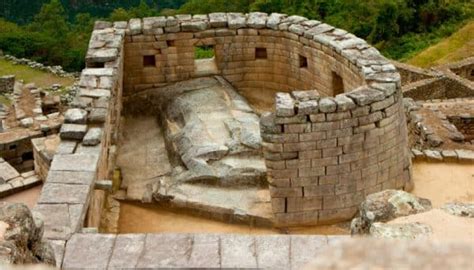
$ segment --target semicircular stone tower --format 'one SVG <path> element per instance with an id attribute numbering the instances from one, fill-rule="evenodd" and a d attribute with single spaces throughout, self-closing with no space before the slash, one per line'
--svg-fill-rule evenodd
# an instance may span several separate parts
<path id="1" fill-rule="evenodd" d="M 320 224 L 350 219 L 356 214 L 358 206 L 367 195 L 386 189 L 411 189 L 411 165 L 407 147 L 407 130 L 402 101 L 400 75 L 392 64 L 363 40 L 345 31 L 315 20 L 309 20 L 303 17 L 260 13 L 215 13 L 207 15 L 183 15 L 138 19 L 133 19 L 129 22 L 98 23 L 92 37 L 86 61 L 88 69 L 82 75 L 95 76 L 94 85 L 84 84 L 80 93 L 92 98 L 105 91 L 103 86 L 112 81 L 112 94 L 106 95 L 108 101 L 105 130 L 107 138 L 102 141 L 102 149 L 106 149 L 112 144 L 116 130 L 122 99 L 144 90 L 198 77 L 220 75 L 251 103 L 266 107 L 275 98 L 274 113 L 262 113 L 260 127 L 274 219 L 277 226 Z M 97 176 L 106 177 L 111 170 L 108 153 L 104 150 L 99 159 L 104 166 L 97 168 Z M 214 51 L 214 57 L 204 63 L 195 59 L 196 47 Z M 108 75 L 93 70 L 115 69 Z M 110 76 L 103 80 L 102 75 Z"/>

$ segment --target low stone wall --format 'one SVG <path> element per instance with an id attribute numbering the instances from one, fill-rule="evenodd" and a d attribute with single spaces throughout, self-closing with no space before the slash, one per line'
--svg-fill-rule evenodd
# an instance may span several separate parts
<path id="1" fill-rule="evenodd" d="M 474 97 L 474 89 L 463 83 L 455 78 L 447 77 L 442 77 L 440 78 L 434 78 L 422 80 L 411 84 L 405 85 L 403 88 L 403 96 L 411 98 L 415 100 L 442 99 L 465 98 L 470 97 Z"/>
<path id="2" fill-rule="evenodd" d="M 12 93 L 14 89 L 15 80 L 15 76 L 13 75 L 9 75 L 7 76 L 1 76 L 0 79 L 0 94 Z"/>
<path id="3" fill-rule="evenodd" d="M 474 81 L 474 56 L 469 58 L 453 64 L 448 65 L 449 69 L 458 76 L 459 76 L 468 80 L 473 81 Z"/>
<path id="4" fill-rule="evenodd" d="M 73 108 L 68 110 L 65 114 L 65 122 L 62 126 L 60 132 L 61 141 L 54 157 L 46 180 L 36 206 L 34 210 L 42 214 L 45 221 L 45 238 L 49 240 L 55 250 L 60 267 L 66 241 L 75 233 L 80 232 L 84 225 L 86 215 L 92 195 L 95 181 L 108 179 L 111 174 L 113 161 L 113 141 L 116 136 L 118 122 L 117 118 L 120 114 L 121 103 L 123 47 L 124 29 L 109 27 L 103 29 L 97 29 L 92 33 L 91 42 L 98 42 L 101 46 L 91 46 L 87 54 L 87 59 L 102 67 L 96 68 L 88 68 L 82 71 L 77 95 L 72 104 Z"/>
<path id="5" fill-rule="evenodd" d="M 366 195 L 386 189 L 410 189 L 412 185 L 410 177 L 410 162 L 408 155 L 406 126 L 400 91 L 382 91 L 362 86 L 350 93 L 336 96 L 335 98 L 307 99 L 301 97 L 309 92 L 293 92 L 292 95 L 282 93 L 277 95 L 276 115 L 268 114 L 263 116 L 261 123 L 265 157 L 267 164 L 273 208 L 278 225 L 293 225 L 331 223 L 351 218 L 357 213 L 357 207 Z"/>
<path id="6" fill-rule="evenodd" d="M 401 76 L 401 80 L 402 86 L 413 83 L 419 81 L 433 78 L 441 75 L 440 73 L 431 71 L 432 70 L 427 70 L 406 64 L 395 61 L 391 61 L 391 62 L 397 69 Z"/>

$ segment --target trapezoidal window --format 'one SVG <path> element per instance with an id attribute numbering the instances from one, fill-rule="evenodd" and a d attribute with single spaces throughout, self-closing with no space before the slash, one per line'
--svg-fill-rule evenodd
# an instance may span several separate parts
<path id="1" fill-rule="evenodd" d="M 268 55 L 267 54 L 267 49 L 265 48 L 256 48 L 255 51 L 255 58 L 258 59 L 267 59 Z"/>
<path id="2" fill-rule="evenodd" d="M 307 57 L 305 57 L 301 55 L 299 55 L 299 67 L 302 68 L 308 68 L 308 62 Z"/>
<path id="3" fill-rule="evenodd" d="M 156 67 L 156 62 L 155 55 L 147 55 L 143 56 L 143 67 Z"/>
<path id="4" fill-rule="evenodd" d="M 215 50 L 214 46 L 206 45 L 201 45 L 199 46 L 195 46 L 194 60 L 195 62 L 195 76 L 203 76 L 214 75 L 218 74 L 218 70 L 216 62 L 215 54 Z"/>
<path id="5" fill-rule="evenodd" d="M 336 72 L 332 72 L 332 81 L 333 95 L 336 96 L 336 95 L 344 93 L 344 85 L 342 77 L 337 74 Z"/>

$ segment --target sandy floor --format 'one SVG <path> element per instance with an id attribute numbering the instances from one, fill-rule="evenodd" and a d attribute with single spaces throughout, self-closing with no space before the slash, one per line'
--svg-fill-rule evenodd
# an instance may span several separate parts
<path id="1" fill-rule="evenodd" d="M 21 192 L 4 198 L 0 199 L 2 201 L 17 203 L 23 203 L 25 204 L 31 209 L 35 206 L 40 194 L 42 187 L 42 185 L 38 186 L 36 186 L 27 190 Z"/>
<path id="2" fill-rule="evenodd" d="M 119 229 L 120 233 L 159 233 L 163 232 L 186 233 L 228 233 L 251 234 L 272 234 L 281 233 L 281 231 L 270 228 L 257 228 L 245 225 L 230 224 L 199 217 L 192 216 L 185 213 L 174 212 L 160 207 L 148 207 L 143 205 L 135 204 L 121 203 L 121 209 L 119 223 Z M 291 228 L 287 233 L 294 234 L 349 234 L 348 228 L 337 225 L 331 226 L 320 226 L 300 228 Z"/>
<path id="3" fill-rule="evenodd" d="M 430 199 L 434 207 L 439 207 L 449 202 L 474 202 L 474 165 L 468 165 L 445 163 L 415 163 L 413 167 L 413 171 L 415 186 L 413 193 L 418 196 Z"/>
<path id="4" fill-rule="evenodd" d="M 433 209 L 433 210 L 420 214 L 399 218 L 389 222 L 394 224 L 405 223 L 411 223 L 418 222 L 429 225 L 432 229 L 433 233 L 429 238 L 440 240 L 469 240 L 474 243 L 474 218 L 459 217 L 449 214 L 439 209 Z"/>

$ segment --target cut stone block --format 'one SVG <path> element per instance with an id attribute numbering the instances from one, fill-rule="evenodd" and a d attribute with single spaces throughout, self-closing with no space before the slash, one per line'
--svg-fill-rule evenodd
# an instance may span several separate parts
<path id="1" fill-rule="evenodd" d="M 51 165 L 50 171 L 74 171 L 95 172 L 97 168 L 98 157 L 97 155 L 77 154 L 72 155 L 56 155 Z"/>
<path id="2" fill-rule="evenodd" d="M 85 135 L 87 130 L 87 125 L 71 124 L 63 124 L 60 131 L 60 135 L 61 139 L 82 140 L 82 139 Z"/>
<path id="3" fill-rule="evenodd" d="M 230 235 L 221 237 L 221 268 L 257 268 L 258 265 L 257 262 L 255 246 L 255 240 L 253 236 L 243 235 Z"/>
<path id="4" fill-rule="evenodd" d="M 87 185 L 68 184 L 50 183 L 46 183 L 43 188 L 40 196 L 38 202 L 48 204 L 58 204 L 62 203 L 73 204 L 78 204 L 85 203 L 88 199 L 91 187 Z"/>
<path id="5" fill-rule="evenodd" d="M 6 162 L 2 162 L 1 164 L 0 162 L 0 179 L 3 179 L 3 181 L 9 181 L 19 176 L 21 176 L 20 175 L 17 170 L 13 168 L 10 164 Z"/>
<path id="6" fill-rule="evenodd" d="M 66 248 L 63 265 L 63 268 L 68 269 L 106 269 L 108 265 L 109 259 L 111 257 L 116 236 L 115 235 L 95 234 L 74 234 L 66 244 Z"/>
<path id="7" fill-rule="evenodd" d="M 113 269 L 136 268 L 144 247 L 145 241 L 145 234 L 128 234 L 126 235 L 119 235 L 117 236 L 109 264 L 108 265 L 108 269 Z"/>

